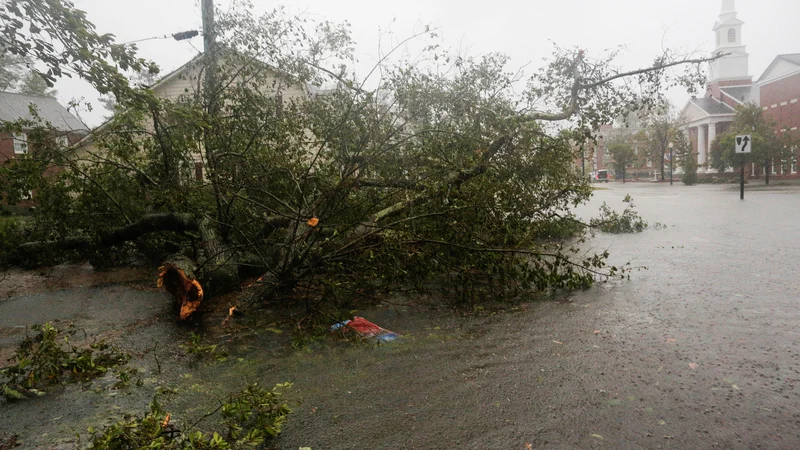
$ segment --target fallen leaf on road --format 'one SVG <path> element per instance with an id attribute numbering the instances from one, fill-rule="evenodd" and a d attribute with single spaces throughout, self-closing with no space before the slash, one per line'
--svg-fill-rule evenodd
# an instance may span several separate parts
<path id="1" fill-rule="evenodd" d="M 532 444 L 528 443 L 525 444 L 526 450 L 532 450 Z"/>
<path id="2" fill-rule="evenodd" d="M 674 338 L 666 338 L 666 342 L 669 343 L 677 342 L 676 341 L 676 339 Z"/>
<path id="3" fill-rule="evenodd" d="M 558 341 L 554 340 L 553 342 L 560 345 L 563 345 L 563 342 Z"/>
<path id="4" fill-rule="evenodd" d="M 731 385 L 733 389 L 738 390 L 740 390 L 740 388 L 735 384 L 733 384 Z"/>
<path id="5" fill-rule="evenodd" d="M 598 439 L 603 440 L 604 440 L 603 436 L 602 436 L 598 434 L 592 434 L 591 436 Z"/>
<path id="6" fill-rule="evenodd" d="M 688 365 L 692 370 L 697 369 L 699 365 L 696 363 L 689 363 Z"/>
<path id="7" fill-rule="evenodd" d="M 594 330 L 594 334 L 599 334 L 601 331 L 602 330 Z"/>

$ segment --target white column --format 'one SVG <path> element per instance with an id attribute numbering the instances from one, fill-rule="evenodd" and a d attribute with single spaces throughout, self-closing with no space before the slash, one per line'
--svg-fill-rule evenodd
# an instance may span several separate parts
<path id="1" fill-rule="evenodd" d="M 708 143 L 706 148 L 707 150 L 707 161 L 711 162 L 710 161 L 710 156 L 711 146 L 712 142 L 716 139 L 716 123 L 710 123 L 708 126 Z M 713 169 L 710 171 L 714 171 Z"/>
<path id="2" fill-rule="evenodd" d="M 711 147 L 711 143 L 716 139 L 716 123 L 712 123 L 708 125 L 709 129 L 708 130 L 708 144 L 707 148 L 710 152 Z"/>
<path id="3" fill-rule="evenodd" d="M 706 130 L 704 125 L 698 125 L 698 164 L 702 165 L 706 163 L 707 151 L 707 141 Z"/>

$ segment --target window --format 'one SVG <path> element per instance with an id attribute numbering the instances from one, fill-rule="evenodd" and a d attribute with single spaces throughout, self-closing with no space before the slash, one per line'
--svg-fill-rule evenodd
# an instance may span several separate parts
<path id="1" fill-rule="evenodd" d="M 728 43 L 735 43 L 736 41 L 736 30 L 733 28 L 732 28 L 728 30 Z"/>
<path id="2" fill-rule="evenodd" d="M 196 162 L 194 166 L 195 168 L 195 177 L 196 181 L 203 181 L 204 179 L 203 169 L 204 167 L 202 162 Z"/>
<path id="3" fill-rule="evenodd" d="M 790 173 L 792 174 L 796 174 L 797 172 L 797 159 L 796 148 L 794 148 L 794 153 L 791 158 L 790 163 Z"/>
<path id="4" fill-rule="evenodd" d="M 777 173 L 777 165 L 773 162 L 770 163 L 771 169 L 771 174 L 776 175 Z"/>
<path id="5" fill-rule="evenodd" d="M 28 154 L 28 148 L 27 137 L 26 133 L 13 133 L 14 147 L 14 154 Z"/>
<path id="6" fill-rule="evenodd" d="M 647 159 L 646 162 L 646 166 L 649 168 L 651 168 L 653 165 L 652 161 L 649 159 Z"/>
<path id="7" fill-rule="evenodd" d="M 68 147 L 69 145 L 69 141 L 66 135 L 61 135 L 63 136 L 58 136 L 56 139 L 56 143 L 61 147 Z"/>

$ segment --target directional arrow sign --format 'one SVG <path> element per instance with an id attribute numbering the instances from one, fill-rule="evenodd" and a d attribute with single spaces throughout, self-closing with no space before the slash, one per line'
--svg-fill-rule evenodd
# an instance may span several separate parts
<path id="1" fill-rule="evenodd" d="M 735 153 L 738 154 L 751 153 L 752 149 L 752 135 L 737 135 L 735 139 Z"/>

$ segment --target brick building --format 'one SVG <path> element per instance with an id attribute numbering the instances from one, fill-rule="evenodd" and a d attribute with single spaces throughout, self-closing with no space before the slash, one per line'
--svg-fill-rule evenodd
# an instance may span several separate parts
<path id="1" fill-rule="evenodd" d="M 681 119 L 685 122 L 684 131 L 688 134 L 702 171 L 714 172 L 701 166 L 709 162 L 709 151 L 716 136 L 727 131 L 735 118 L 736 108 L 749 102 L 761 106 L 767 119 L 776 122 L 775 133 L 797 133 L 800 125 L 800 54 L 778 55 L 757 81 L 753 82 L 748 65 L 749 55 L 743 42 L 742 30 L 744 22 L 737 17 L 734 0 L 723 0 L 721 13 L 713 28 L 716 43 L 713 55 L 726 55 L 709 63 L 709 83 L 704 97 L 690 99 L 681 112 Z M 789 161 L 775 161 L 772 165 L 772 174 L 780 176 L 798 176 L 797 163 L 797 154 Z M 751 163 L 750 176 L 763 176 L 762 167 Z"/>
<path id="2" fill-rule="evenodd" d="M 608 170 L 612 172 L 615 178 L 621 175 L 615 173 L 612 154 L 608 151 L 608 147 L 616 141 L 625 140 L 632 145 L 637 156 L 634 163 L 626 169 L 626 178 L 630 180 L 654 180 L 660 171 L 660 161 L 655 161 L 650 158 L 646 141 L 642 141 L 642 134 L 646 129 L 645 125 L 636 113 L 631 113 L 626 116 L 617 118 L 613 124 L 601 125 L 596 132 L 596 143 L 590 142 L 584 144 L 583 150 L 576 148 L 576 155 L 575 164 L 579 173 L 584 167 L 587 177 L 592 171 L 603 170 Z"/>
<path id="3" fill-rule="evenodd" d="M 88 133 L 87 127 L 54 98 L 27 95 L 5 92 L 0 92 L 0 124 L 22 120 L 28 120 L 34 122 L 38 120 L 43 121 L 45 126 L 49 125 L 53 130 L 54 138 L 59 145 L 66 146 L 75 143 Z M 28 143 L 28 133 L 30 129 L 23 128 L 19 133 L 8 133 L 0 131 L 0 166 L 36 150 Z M 36 111 L 36 115 L 32 114 L 32 109 Z"/>

